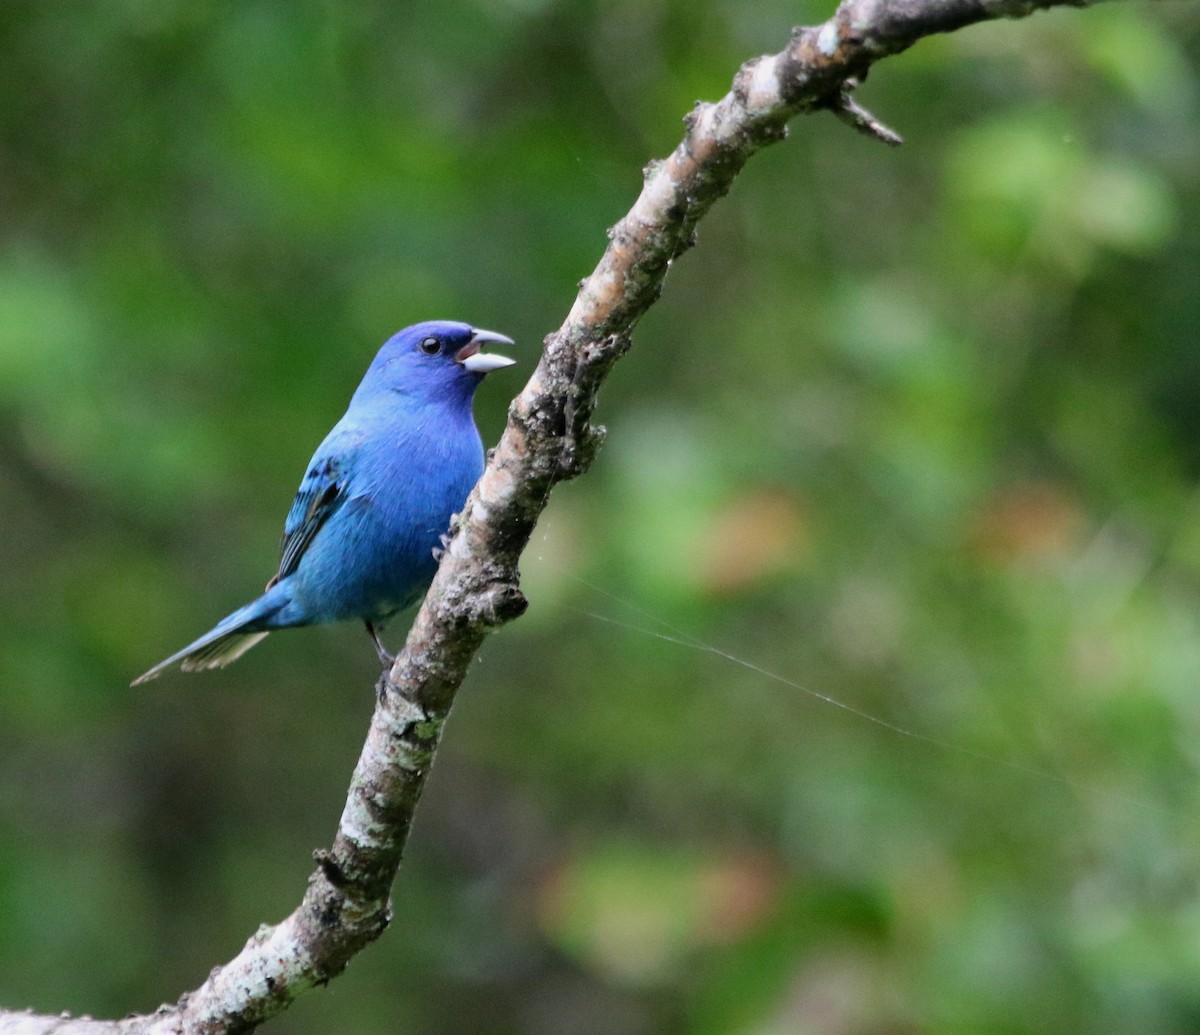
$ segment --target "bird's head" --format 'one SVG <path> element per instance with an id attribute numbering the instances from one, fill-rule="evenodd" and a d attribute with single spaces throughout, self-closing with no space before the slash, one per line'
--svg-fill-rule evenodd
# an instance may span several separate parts
<path id="1" fill-rule="evenodd" d="M 458 399 L 469 401 L 479 383 L 487 373 L 512 365 L 515 361 L 507 357 L 483 351 L 488 345 L 513 345 L 513 341 L 504 335 L 452 321 L 428 321 L 407 327 L 396 334 L 382 346 L 364 377 L 355 397 L 385 391 L 395 392 L 405 396 L 432 401 Z"/>

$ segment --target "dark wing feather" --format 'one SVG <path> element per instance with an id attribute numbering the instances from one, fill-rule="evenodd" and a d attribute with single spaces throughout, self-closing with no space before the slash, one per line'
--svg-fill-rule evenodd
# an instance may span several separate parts
<path id="1" fill-rule="evenodd" d="M 327 457 L 313 463 L 302 482 L 286 519 L 281 544 L 281 558 L 278 572 L 269 585 L 288 576 L 295 571 L 304 553 L 320 529 L 346 500 L 346 477 L 335 458 Z"/>

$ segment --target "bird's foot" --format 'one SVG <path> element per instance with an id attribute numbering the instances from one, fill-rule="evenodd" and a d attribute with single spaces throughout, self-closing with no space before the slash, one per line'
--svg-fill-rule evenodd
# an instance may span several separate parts
<path id="1" fill-rule="evenodd" d="M 449 546 L 450 541 L 452 536 L 450 532 L 440 535 L 439 539 L 441 546 L 432 548 L 432 553 L 434 560 L 440 562 Z"/>
<path id="2" fill-rule="evenodd" d="M 381 672 L 375 685 L 375 690 L 377 702 L 381 704 L 385 701 L 391 684 L 389 677 L 390 669 L 385 667 Z"/>
<path id="3" fill-rule="evenodd" d="M 371 638 L 381 665 L 386 669 L 390 669 L 394 663 L 395 659 L 395 655 L 387 651 L 380 638 L 379 633 L 374 624 L 367 620 L 364 624 L 368 633 Z"/>

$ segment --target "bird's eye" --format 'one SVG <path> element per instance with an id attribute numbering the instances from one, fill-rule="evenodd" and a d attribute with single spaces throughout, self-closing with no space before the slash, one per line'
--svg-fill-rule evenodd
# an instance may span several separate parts
<path id="1" fill-rule="evenodd" d="M 423 339 L 420 343 L 420 350 L 427 355 L 435 355 L 440 349 L 440 341 L 435 337 L 430 336 Z"/>

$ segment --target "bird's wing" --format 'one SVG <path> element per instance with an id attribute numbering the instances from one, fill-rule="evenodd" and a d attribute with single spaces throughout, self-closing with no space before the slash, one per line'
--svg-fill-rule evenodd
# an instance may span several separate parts
<path id="1" fill-rule="evenodd" d="M 347 499 L 348 472 L 336 456 L 327 455 L 313 461 L 298 490 L 285 522 L 281 543 L 281 557 L 278 571 L 269 586 L 293 573 L 305 552 L 320 529 Z"/>

